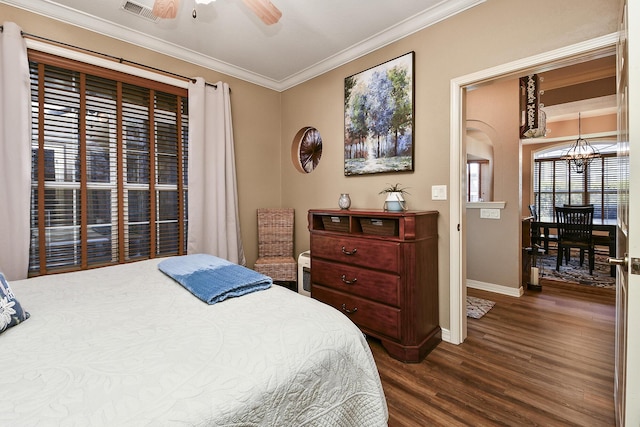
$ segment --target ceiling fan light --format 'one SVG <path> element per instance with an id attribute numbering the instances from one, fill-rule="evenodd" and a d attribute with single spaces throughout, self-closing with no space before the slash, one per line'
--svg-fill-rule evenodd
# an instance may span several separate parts
<path id="1" fill-rule="evenodd" d="M 211 3 L 215 1 L 216 0 L 195 0 L 195 3 L 198 4 L 202 4 L 206 5 Z"/>

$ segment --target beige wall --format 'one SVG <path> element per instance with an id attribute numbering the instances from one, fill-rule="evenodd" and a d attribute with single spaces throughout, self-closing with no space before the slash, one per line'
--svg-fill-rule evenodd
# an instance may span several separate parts
<path id="1" fill-rule="evenodd" d="M 521 260 L 520 251 L 520 188 L 518 182 L 520 174 L 519 167 L 519 79 L 510 79 L 483 86 L 467 92 L 467 121 L 485 124 L 494 131 L 490 134 L 494 150 L 493 172 L 494 184 L 493 200 L 505 202 L 505 208 L 500 210 L 500 219 L 490 219 L 480 218 L 480 209 L 466 209 L 467 229 L 467 279 L 517 289 L 520 285 Z"/>
<path id="2" fill-rule="evenodd" d="M 450 83 L 451 79 L 617 31 L 618 0 L 612 0 L 540 0 L 534 3 L 518 0 L 490 0 L 485 3 L 284 92 L 282 100 L 282 190 L 283 204 L 297 208 L 296 253 L 309 248 L 309 237 L 301 214 L 310 208 L 336 207 L 339 193 L 350 192 L 353 208 L 380 208 L 383 200 L 377 193 L 387 183 L 399 182 L 411 188 L 407 200 L 411 209 L 434 209 L 439 211 L 439 288 L 441 327 L 449 329 L 449 202 L 430 200 L 432 185 L 449 183 L 449 127 Z M 343 99 L 344 78 L 410 51 L 415 51 L 415 172 L 401 174 L 345 177 L 343 173 Z M 289 154 L 292 139 L 301 126 L 313 125 L 321 132 L 324 143 L 323 155 L 319 167 L 309 175 L 299 174 L 290 163 Z M 514 225 L 511 230 L 518 242 L 519 230 Z M 518 175 L 513 183 L 517 191 Z M 512 171 L 519 170 L 516 163 Z M 516 214 L 512 222 L 520 219 Z"/>
<path id="3" fill-rule="evenodd" d="M 286 91 L 281 94 L 231 77 L 4 5 L 0 5 L 2 20 L 15 22 L 28 32 L 125 58 L 187 76 L 202 76 L 212 83 L 222 79 L 231 85 L 243 240 L 249 265 L 255 260 L 257 249 L 255 209 L 262 206 L 290 206 L 296 209 L 296 253 L 309 248 L 309 237 L 306 227 L 306 210 L 319 207 L 336 207 L 340 192 L 350 192 L 353 207 L 382 208 L 383 197 L 376 194 L 385 184 L 399 182 L 409 187 L 408 203 L 412 209 L 434 209 L 439 211 L 439 278 L 441 327 L 449 329 L 449 201 L 431 201 L 430 185 L 449 184 L 449 104 L 451 79 L 508 62 L 614 32 L 617 28 L 618 0 L 539 0 L 533 3 L 522 0 L 488 0 L 487 2 Z M 415 173 L 348 177 L 343 175 L 343 78 L 409 52 L 415 50 Z M 314 126 L 320 131 L 324 142 L 323 156 L 318 168 L 312 174 L 302 175 L 291 165 L 290 148 L 294 135 L 302 126 Z"/>

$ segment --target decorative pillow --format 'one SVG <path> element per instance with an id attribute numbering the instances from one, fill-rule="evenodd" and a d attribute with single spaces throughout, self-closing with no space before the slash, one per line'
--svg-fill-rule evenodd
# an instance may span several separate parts
<path id="1" fill-rule="evenodd" d="M 9 328 L 10 328 L 29 318 L 30 314 L 23 309 L 12 292 L 10 287 L 3 274 L 0 271 L 0 334 Z"/>

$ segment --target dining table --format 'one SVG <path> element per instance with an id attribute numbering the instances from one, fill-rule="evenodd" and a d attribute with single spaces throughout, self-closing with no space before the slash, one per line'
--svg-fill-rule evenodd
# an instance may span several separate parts
<path id="1" fill-rule="evenodd" d="M 617 223 L 615 219 L 608 219 L 594 218 L 593 223 L 593 237 L 595 246 L 604 246 L 608 248 L 608 256 L 612 258 L 616 257 L 616 243 Z M 555 219 L 547 218 L 541 218 L 537 221 L 532 221 L 531 225 L 532 241 L 537 242 L 541 241 L 540 236 L 549 236 L 551 231 L 558 228 Z M 548 253 L 549 247 L 549 239 L 544 239 L 543 244 L 544 253 Z M 610 265 L 610 276 L 615 277 L 616 270 L 615 265 Z"/>

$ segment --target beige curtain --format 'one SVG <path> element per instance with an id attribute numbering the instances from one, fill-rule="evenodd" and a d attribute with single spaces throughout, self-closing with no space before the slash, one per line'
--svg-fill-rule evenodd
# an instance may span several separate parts
<path id="1" fill-rule="evenodd" d="M 14 22 L 4 22 L 0 35 L 0 269 L 10 281 L 27 278 L 29 255 L 31 163 L 31 122 L 30 79 L 26 44 L 21 34 L 21 30 Z"/>
<path id="2" fill-rule="evenodd" d="M 218 82 L 215 86 L 207 84 L 201 77 L 189 85 L 189 144 L 188 177 L 188 236 L 187 249 L 188 253 L 208 253 L 245 266 L 246 262 L 241 239 L 237 194 L 237 186 L 229 84 Z"/>

